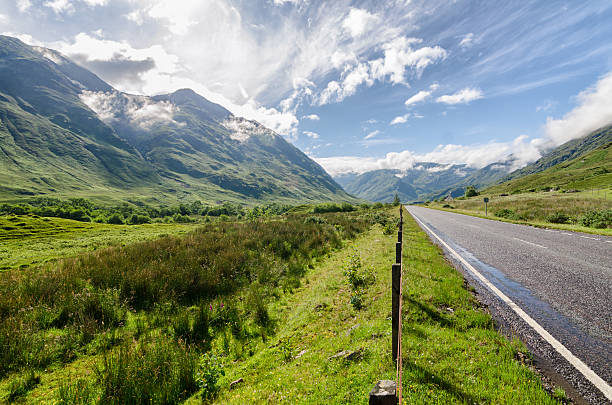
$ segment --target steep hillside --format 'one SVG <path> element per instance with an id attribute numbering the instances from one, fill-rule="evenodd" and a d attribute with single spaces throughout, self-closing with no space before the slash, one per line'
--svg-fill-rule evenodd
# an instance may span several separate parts
<path id="1" fill-rule="evenodd" d="M 516 193 L 532 191 L 547 190 L 551 188 L 559 188 L 563 190 L 580 190 L 610 187 L 612 183 L 612 140 L 610 136 L 612 132 L 608 131 L 608 143 L 602 145 L 591 151 L 549 167 L 542 171 L 516 178 L 488 188 L 484 192 L 491 193 Z"/>
<path id="2" fill-rule="evenodd" d="M 549 168 L 587 153 L 607 145 L 612 141 L 612 126 L 607 126 L 597 130 L 586 136 L 581 138 L 571 140 L 550 151 L 537 161 L 511 173 L 498 181 L 498 183 L 503 183 L 511 180 L 516 179 L 535 173 L 541 172 Z"/>
<path id="3" fill-rule="evenodd" d="M 92 73 L 52 50 L 29 46 L 14 38 L 0 36 L 0 190 L 0 199 L 13 199 L 21 195 L 87 196 L 102 199 L 123 200 L 127 198 L 161 202 L 195 199 L 216 203 L 227 201 L 313 201 L 353 199 L 316 163 L 277 134 L 256 122 L 233 116 L 228 110 L 205 99 L 187 88 L 170 94 L 150 97 L 125 94 L 117 91 Z"/>

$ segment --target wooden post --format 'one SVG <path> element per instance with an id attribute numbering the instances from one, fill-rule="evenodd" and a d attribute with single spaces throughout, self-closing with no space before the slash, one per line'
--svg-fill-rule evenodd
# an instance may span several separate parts
<path id="1" fill-rule="evenodd" d="M 399 321 L 400 294 L 401 272 L 401 264 L 397 263 L 392 265 L 392 356 L 395 362 L 397 362 L 398 354 Z"/>
<path id="2" fill-rule="evenodd" d="M 396 394 L 396 382 L 389 380 L 382 380 L 377 382 L 375 386 L 369 394 L 369 405 L 396 405 L 398 402 Z"/>
<path id="3" fill-rule="evenodd" d="M 402 241 L 402 237 L 403 235 L 401 230 L 399 231 L 398 232 L 398 243 L 401 243 Z"/>
<path id="4" fill-rule="evenodd" d="M 396 263 L 401 263 L 402 259 L 402 244 L 401 242 L 397 242 L 396 245 Z"/>

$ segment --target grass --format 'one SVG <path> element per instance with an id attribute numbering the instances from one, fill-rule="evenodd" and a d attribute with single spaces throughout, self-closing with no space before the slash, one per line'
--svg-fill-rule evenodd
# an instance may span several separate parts
<path id="1" fill-rule="evenodd" d="M 612 235 L 612 228 L 599 229 L 591 227 L 581 226 L 580 221 L 588 212 L 612 210 L 612 187 L 607 189 L 589 190 L 573 193 L 562 193 L 557 191 L 520 193 L 504 196 L 486 193 L 463 200 L 456 199 L 452 201 L 430 202 L 427 207 L 481 217 L 485 218 L 484 196 L 489 198 L 487 218 L 509 222 L 596 234 Z M 572 223 L 566 224 L 548 222 L 560 213 L 567 215 Z M 509 210 L 511 214 L 504 217 L 495 216 L 502 210 Z"/>
<path id="2" fill-rule="evenodd" d="M 267 307 L 272 300 L 297 288 L 306 269 L 316 258 L 342 246 L 344 239 L 351 239 L 374 223 L 388 220 L 384 213 L 367 209 L 358 212 L 321 214 L 311 220 L 311 213 L 241 222 L 215 221 L 182 236 L 166 236 L 158 239 L 100 249 L 39 267 L 5 271 L 0 278 L 0 359 L 0 398 L 7 398 L 13 391 L 27 399 L 50 398 L 62 402 L 141 403 L 143 398 L 152 397 L 155 403 L 173 403 L 202 387 L 195 375 L 212 375 L 201 364 L 181 371 L 181 367 L 163 368 L 171 359 L 186 358 L 180 365 L 190 364 L 198 354 L 210 352 L 211 346 L 224 348 L 224 355 L 248 348 L 256 342 L 274 336 L 276 326 L 270 318 Z M 32 370 L 40 372 L 40 383 L 35 387 L 20 383 Z"/>
<path id="3" fill-rule="evenodd" d="M 267 403 L 365 403 L 369 392 L 378 379 L 395 379 L 395 371 L 390 354 L 391 326 L 390 315 L 390 264 L 394 255 L 394 236 L 385 236 L 380 226 L 357 239 L 349 248 L 334 253 L 306 274 L 307 282 L 297 292 L 282 297 L 270 307 L 270 316 L 280 324 L 275 338 L 256 347 L 254 356 L 245 359 L 228 357 L 221 391 L 215 403 L 224 404 Z M 558 403 L 542 387 L 538 375 L 520 358 L 528 358 L 525 347 L 517 340 L 507 340 L 496 331 L 490 317 L 465 288 L 463 278 L 444 258 L 440 250 L 432 244 L 412 219 L 407 218 L 404 230 L 404 246 L 403 383 L 405 403 Z M 364 291 L 363 309 L 357 310 L 349 303 L 353 288 L 345 272 L 347 259 L 359 255 L 362 268 L 371 268 L 375 277 Z M 229 383 L 240 379 L 244 380 L 229 390 Z M 188 403 L 198 403 L 195 395 Z"/>
<path id="4" fill-rule="evenodd" d="M 158 238 L 164 235 L 178 235 L 186 233 L 201 225 L 186 223 L 133 225 L 129 226 L 89 223 L 57 218 L 44 218 L 33 216 L 12 216 L 0 216 L 0 270 L 6 270 L 27 267 L 66 257 L 74 256 L 85 251 L 95 250 L 114 245 L 124 245 L 140 241 Z"/>

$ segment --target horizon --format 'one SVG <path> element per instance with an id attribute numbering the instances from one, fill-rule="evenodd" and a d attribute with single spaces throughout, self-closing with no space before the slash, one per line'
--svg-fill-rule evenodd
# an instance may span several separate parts
<path id="1" fill-rule="evenodd" d="M 155 95 L 188 88 L 240 116 L 260 122 L 285 137 L 334 176 L 350 172 L 360 173 L 377 169 L 410 169 L 417 163 L 462 164 L 478 168 L 514 157 L 514 169 L 538 159 L 543 149 L 559 145 L 612 122 L 612 66 L 607 39 L 611 34 L 612 5 L 597 1 L 577 6 L 561 3 L 514 2 L 504 8 L 464 1 L 445 6 L 440 2 L 397 2 L 389 7 L 362 2 L 337 2 L 332 6 L 313 1 L 279 0 L 252 3 L 223 1 L 183 2 L 180 7 L 161 1 L 56 0 L 52 1 L 21 0 L 0 6 L 0 33 L 18 38 L 31 45 L 55 49 L 94 73 L 117 89 L 131 94 Z"/>

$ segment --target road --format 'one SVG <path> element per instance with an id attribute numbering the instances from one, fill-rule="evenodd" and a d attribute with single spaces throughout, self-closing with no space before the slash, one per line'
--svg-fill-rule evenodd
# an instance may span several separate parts
<path id="1" fill-rule="evenodd" d="M 488 306 L 497 322 L 507 333 L 519 335 L 536 357 L 536 365 L 556 384 L 561 384 L 577 402 L 600 403 L 612 403 L 612 287 L 612 238 L 604 236 L 537 228 L 413 206 L 405 207 L 435 243 L 442 246 L 447 256 L 464 274 L 477 291 L 478 298 Z"/>

